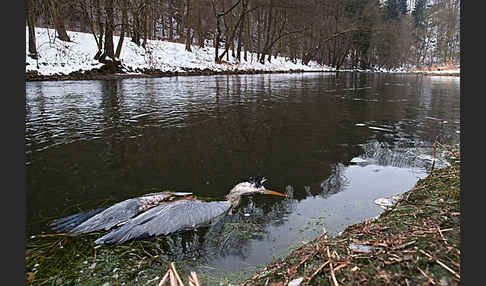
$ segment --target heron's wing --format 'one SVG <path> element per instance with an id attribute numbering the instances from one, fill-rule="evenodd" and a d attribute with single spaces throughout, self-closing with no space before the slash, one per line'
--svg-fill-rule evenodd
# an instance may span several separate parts
<path id="1" fill-rule="evenodd" d="M 73 228 L 69 232 L 70 235 L 77 235 L 103 229 L 108 230 L 117 225 L 123 224 L 124 223 L 142 211 L 154 206 L 155 204 L 168 198 L 172 195 L 164 192 L 165 193 L 156 193 L 126 200 L 118 203 L 96 214 Z"/>
<path id="2" fill-rule="evenodd" d="M 52 221 L 49 225 L 54 231 L 59 232 L 66 232 L 79 225 L 90 218 L 106 209 L 106 207 L 102 207 L 85 212 L 79 213 L 62 218 L 58 219 Z"/>
<path id="3" fill-rule="evenodd" d="M 213 219 L 226 212 L 232 206 L 228 201 L 207 202 L 203 202 L 195 200 L 182 200 L 171 203 L 164 204 L 153 208 L 135 217 L 119 228 L 103 236 L 94 242 L 97 244 L 118 244 L 132 239 L 148 237 L 158 235 L 163 235 L 171 233 L 181 229 L 195 227 L 209 222 Z"/>

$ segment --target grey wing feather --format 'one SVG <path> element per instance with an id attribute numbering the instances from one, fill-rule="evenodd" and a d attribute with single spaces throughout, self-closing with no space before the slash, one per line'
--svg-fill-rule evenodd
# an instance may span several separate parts
<path id="1" fill-rule="evenodd" d="M 232 206 L 228 201 L 208 202 L 203 202 L 195 200 L 182 200 L 172 203 L 164 204 L 153 208 L 141 214 L 130 220 L 124 225 L 117 229 L 103 236 L 94 242 L 97 244 L 118 244 L 133 239 L 159 235 L 163 235 L 171 233 L 181 229 L 199 226 L 202 224 L 210 222 L 213 219 L 224 213 Z"/>
<path id="2" fill-rule="evenodd" d="M 104 208 L 99 208 L 95 209 L 85 212 L 79 213 L 62 218 L 52 221 L 49 225 L 54 231 L 59 232 L 66 232 L 79 225 L 93 216 L 97 214 L 106 209 L 106 207 L 102 207 Z"/>
<path id="3" fill-rule="evenodd" d="M 169 197 L 171 193 L 155 193 L 153 194 L 149 194 L 141 197 L 129 199 L 118 203 L 93 216 L 69 231 L 69 235 L 77 235 L 103 229 L 108 230 L 127 221 L 149 206 L 149 205 L 163 200 Z"/>

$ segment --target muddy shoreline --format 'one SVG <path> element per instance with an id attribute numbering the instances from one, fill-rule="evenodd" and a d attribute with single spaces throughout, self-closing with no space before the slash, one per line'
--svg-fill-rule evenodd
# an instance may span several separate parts
<path id="1" fill-rule="evenodd" d="M 255 74 L 271 74 L 294 73 L 301 73 L 324 72 L 335 73 L 340 71 L 330 70 L 317 70 L 313 71 L 303 70 L 272 71 L 256 70 L 232 70 L 218 71 L 207 69 L 188 69 L 182 72 L 176 71 L 166 71 L 146 69 L 139 69 L 132 72 L 127 72 L 121 69 L 111 70 L 104 66 L 101 68 L 95 69 L 88 71 L 78 71 L 66 74 L 42 75 L 34 71 L 25 72 L 25 81 L 56 81 L 79 80 L 105 80 L 116 79 L 139 78 L 155 78 L 181 76 L 198 76 L 221 75 L 232 75 Z M 441 73 L 419 72 L 402 72 L 406 74 L 416 74 L 426 76 L 460 76 L 460 74 L 454 73 Z M 374 72 L 372 71 L 360 71 L 344 70 L 341 72 Z"/>
<path id="2" fill-rule="evenodd" d="M 41 75 L 35 72 L 26 72 L 25 77 L 25 81 L 54 81 L 77 80 L 99 80 L 116 79 L 139 78 L 155 78 L 181 76 L 198 76 L 221 75 L 257 74 L 272 74 L 293 73 L 316 72 L 336 72 L 323 70 L 315 71 L 296 70 L 280 71 L 246 70 L 236 70 L 216 71 L 208 69 L 193 69 L 181 72 L 176 71 L 142 70 L 133 73 L 121 72 L 105 72 L 100 69 L 95 69 L 90 71 L 79 71 L 68 74 L 45 75 Z"/>

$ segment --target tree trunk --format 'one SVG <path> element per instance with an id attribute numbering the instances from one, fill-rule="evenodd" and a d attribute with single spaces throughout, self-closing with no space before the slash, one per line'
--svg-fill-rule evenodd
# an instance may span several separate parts
<path id="1" fill-rule="evenodd" d="M 264 64 L 265 60 L 265 56 L 267 52 L 268 53 L 271 54 L 269 46 L 270 42 L 271 28 L 273 20 L 273 15 L 272 10 L 273 2 L 274 1 L 270 0 L 270 5 L 268 9 L 269 9 L 267 16 L 266 27 L 266 32 L 264 48 L 260 57 L 260 64 Z"/>
<path id="2" fill-rule="evenodd" d="M 247 58 L 247 53 L 248 51 L 253 52 L 252 42 L 251 33 L 251 19 L 248 19 L 247 24 L 248 22 L 247 33 L 247 34 L 245 38 L 246 42 L 245 46 L 244 59 L 245 61 L 249 60 Z M 247 16 L 250 17 L 250 16 L 251 15 Z"/>
<path id="3" fill-rule="evenodd" d="M 219 34 L 217 34 L 219 33 L 215 34 L 214 44 L 215 50 L 215 62 L 218 63 L 219 63 Z"/>
<path id="4" fill-rule="evenodd" d="M 105 0 L 106 22 L 105 33 L 105 37 L 104 56 L 102 56 L 102 59 L 106 57 L 113 59 L 115 58 L 114 53 L 113 33 L 114 21 L 113 8 L 114 0 Z"/>
<path id="5" fill-rule="evenodd" d="M 115 54 L 115 58 L 120 58 L 121 51 L 124 39 L 125 31 L 127 29 L 128 25 L 128 14 L 127 16 L 128 5 L 127 0 L 122 0 L 121 2 L 122 16 L 122 26 L 120 35 Z"/>
<path id="6" fill-rule="evenodd" d="M 191 11 L 190 0 L 186 0 L 186 18 L 185 23 L 186 29 L 185 46 L 185 50 L 191 52 L 192 52 L 191 47 L 192 42 L 191 31 Z"/>
<path id="7" fill-rule="evenodd" d="M 174 30 L 173 23 L 173 17 L 171 16 L 168 17 L 169 25 L 168 24 L 169 28 L 169 34 L 168 36 L 170 41 L 172 41 L 174 39 L 173 28 Z M 172 12 L 172 8 L 170 8 L 170 12 Z M 169 14 L 172 15 L 174 14 Z"/>
<path id="8" fill-rule="evenodd" d="M 132 6 L 130 10 L 132 15 L 132 36 L 131 41 L 137 45 L 138 46 L 140 46 L 140 25 L 141 27 L 140 18 L 140 12 L 142 7 L 140 5 L 140 7 L 132 3 Z"/>
<path id="9" fill-rule="evenodd" d="M 151 1 L 147 1 L 146 6 L 147 4 L 147 14 L 146 16 L 148 24 L 147 31 L 148 36 L 147 34 L 148 39 L 153 40 L 154 38 L 154 11 L 152 6 Z"/>
<path id="10" fill-rule="evenodd" d="M 28 4 L 27 2 L 28 8 L 27 18 L 28 26 L 29 38 L 28 42 L 29 48 L 29 56 L 33 59 L 38 59 L 38 56 L 36 48 L 35 24 L 34 11 L 34 0 L 28 0 Z"/>
<path id="11" fill-rule="evenodd" d="M 64 16 L 62 10 L 62 2 L 61 4 L 59 0 L 50 0 L 49 2 L 50 10 L 56 31 L 57 31 L 58 37 L 61 40 L 70 42 L 70 38 L 67 34 L 64 21 Z"/>
<path id="12" fill-rule="evenodd" d="M 146 0 L 145 3 L 143 10 L 142 20 L 143 24 L 143 41 L 142 46 L 145 50 L 146 47 L 148 34 L 148 10 L 148 0 Z"/>
<path id="13" fill-rule="evenodd" d="M 202 19 L 201 14 L 201 4 L 199 0 L 197 3 L 196 1 L 197 21 L 197 29 L 196 27 L 198 38 L 198 44 L 200 48 L 204 48 L 205 42 L 205 34 L 203 31 Z"/>
<path id="14" fill-rule="evenodd" d="M 221 38 L 221 33 L 220 18 L 221 16 L 217 13 L 214 1 L 212 1 L 212 6 L 215 18 L 216 18 L 216 30 L 214 42 L 215 54 L 215 63 L 219 63 L 220 62 L 219 53 L 219 46 Z"/>
<path id="15" fill-rule="evenodd" d="M 244 20 L 242 20 L 239 29 L 238 37 L 237 52 L 237 57 L 239 63 L 241 60 L 241 54 L 243 39 L 242 40 L 243 34 L 244 24 Z"/>
<path id="16" fill-rule="evenodd" d="M 94 58 L 98 60 L 101 56 L 103 52 L 103 44 L 104 28 L 103 21 L 102 23 L 101 16 L 102 14 L 101 9 L 100 0 L 96 0 L 96 21 L 98 25 L 99 36 L 98 47 L 98 51 Z"/>

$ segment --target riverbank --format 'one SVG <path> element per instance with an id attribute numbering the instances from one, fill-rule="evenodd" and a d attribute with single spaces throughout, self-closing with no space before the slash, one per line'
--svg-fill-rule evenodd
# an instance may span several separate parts
<path id="1" fill-rule="evenodd" d="M 460 76 L 460 65 L 459 65 L 455 63 L 445 63 L 447 64 L 439 65 L 433 65 L 429 67 L 425 67 L 420 69 L 411 69 L 410 71 L 414 73 L 417 73 L 428 76 Z"/>
<path id="2" fill-rule="evenodd" d="M 79 71 L 66 74 L 42 75 L 36 72 L 26 72 L 26 81 L 52 81 L 75 80 L 95 80 L 116 79 L 139 78 L 156 78 L 163 77 L 186 76 L 198 76 L 221 75 L 255 74 L 273 74 L 292 73 L 315 72 L 333 72 L 324 70 L 320 71 L 292 70 L 282 70 L 268 71 L 251 69 L 245 70 L 228 70 L 218 71 L 207 69 L 189 69 L 183 72 L 173 71 L 150 70 L 146 70 L 136 73 L 115 72 L 115 73 L 104 71 L 102 67 L 101 69 L 95 69 L 88 71 Z"/>
<path id="3" fill-rule="evenodd" d="M 283 258 L 269 265 L 239 285 L 362 285 L 421 285 L 425 284 L 444 285 L 458 285 L 460 281 L 461 255 L 460 246 L 460 211 L 460 166 L 457 162 L 451 166 L 431 172 L 429 176 L 418 181 L 414 188 L 403 194 L 397 202 L 378 217 L 349 227 L 341 235 L 329 238 L 325 232 L 318 238 L 302 246 Z"/>
<path id="4" fill-rule="evenodd" d="M 67 80 L 98 79 L 144 77 L 155 77 L 189 75 L 240 74 L 271 73 L 303 72 L 312 71 L 316 72 L 329 71 L 334 71 L 334 69 L 311 61 L 307 66 L 297 62 L 293 62 L 285 57 L 272 57 L 271 62 L 266 61 L 264 65 L 258 62 L 256 53 L 247 53 L 246 61 L 242 52 L 242 60 L 238 61 L 229 50 L 228 57 L 224 57 L 223 62 L 219 63 L 214 63 L 214 48 L 209 46 L 201 47 L 193 45 L 190 52 L 185 50 L 185 44 L 181 43 L 159 40 L 148 40 L 145 48 L 138 46 L 127 38 L 123 41 L 123 47 L 117 64 L 105 64 L 93 59 L 98 50 L 93 34 L 68 31 L 71 42 L 65 42 L 56 38 L 55 30 L 44 28 L 35 28 L 38 59 L 33 59 L 28 56 L 28 45 L 26 45 L 26 81 L 51 80 Z M 114 44 L 118 43 L 119 37 L 114 35 Z M 26 27 L 26 44 L 28 41 L 28 31 Z"/>
<path id="5" fill-rule="evenodd" d="M 104 71 L 103 68 L 94 69 L 87 71 L 78 71 L 67 74 L 42 75 L 35 71 L 26 72 L 26 81 L 52 81 L 75 80 L 97 80 L 116 79 L 139 78 L 154 78 L 180 76 L 197 76 L 220 75 L 256 74 L 272 74 L 293 73 L 316 72 L 338 72 L 333 70 L 318 70 L 312 71 L 299 69 L 297 70 L 280 70 L 270 71 L 250 69 L 244 70 L 228 70 L 218 71 L 207 69 L 190 69 L 182 72 L 174 71 L 147 70 L 136 73 L 114 72 L 116 73 Z M 420 74 L 426 76 L 451 76 L 460 77 L 460 70 L 450 70 L 438 72 L 433 71 L 413 72 L 399 72 L 406 74 Z M 377 72 L 375 71 L 344 70 L 342 72 Z"/>
<path id="6" fill-rule="evenodd" d="M 185 45 L 181 43 L 158 40 L 148 40 L 145 49 L 125 38 L 118 62 L 101 63 L 93 58 L 98 50 L 93 34 L 68 31 L 72 42 L 65 42 L 56 38 L 55 30 L 44 28 L 36 28 L 36 36 L 38 59 L 33 59 L 28 56 L 28 45 L 26 45 L 25 81 L 89 80 L 135 78 L 145 78 L 177 76 L 232 74 L 294 73 L 309 72 L 336 72 L 336 69 L 318 64 L 312 60 L 308 65 L 304 65 L 298 61 L 294 62 L 285 57 L 272 57 L 271 61 L 261 65 L 257 60 L 257 55 L 253 53 L 247 53 L 247 60 L 238 61 L 231 53 L 220 63 L 214 63 L 214 48 L 207 46 L 203 48 L 196 46 L 191 47 L 191 52 L 185 50 Z M 343 71 L 368 72 L 419 73 L 425 75 L 459 76 L 460 72 L 458 68 L 451 70 L 438 67 L 437 69 L 411 71 L 403 70 L 392 71 L 384 70 L 341 70 Z M 114 42 L 118 43 L 119 37 L 114 35 Z M 28 32 L 26 28 L 26 43 L 28 40 Z"/>

